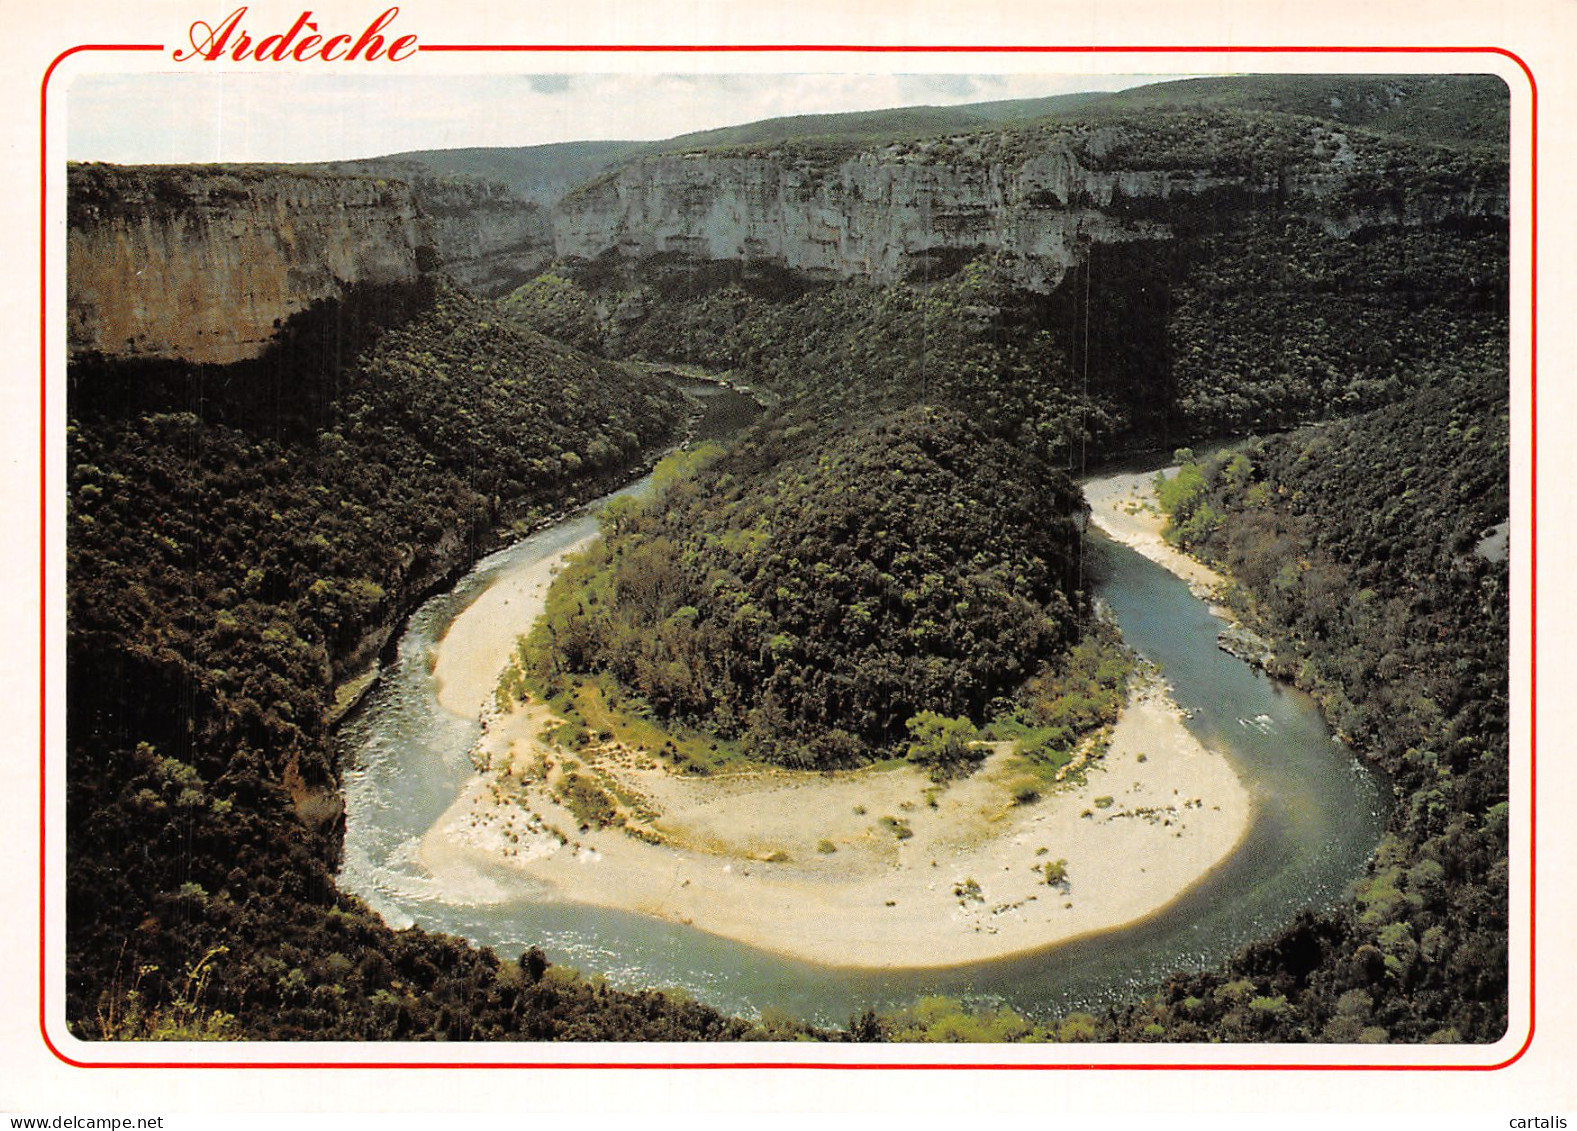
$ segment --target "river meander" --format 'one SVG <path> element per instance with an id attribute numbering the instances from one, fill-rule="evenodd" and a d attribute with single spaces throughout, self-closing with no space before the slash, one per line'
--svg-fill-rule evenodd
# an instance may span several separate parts
<path id="1" fill-rule="evenodd" d="M 1235 853 L 1165 909 L 1140 923 L 1008 959 L 943 969 L 859 970 L 803 963 L 656 918 L 569 903 L 533 901 L 507 885 L 507 876 L 480 874 L 466 893 L 440 889 L 415 859 L 418 841 L 457 796 L 472 772 L 469 753 L 481 727 L 440 708 L 428 659 L 453 619 L 503 574 L 554 557 L 595 530 L 595 517 L 583 512 L 487 558 L 450 591 L 431 599 L 413 615 L 378 686 L 339 729 L 348 827 L 340 883 L 394 924 L 457 934 L 511 956 L 535 944 L 552 960 L 602 975 L 618 988 L 677 987 L 726 1011 L 753 1014 L 767 1008 L 838 1026 L 863 1009 L 903 1006 L 926 994 L 947 994 L 974 1004 L 1004 1004 L 1036 1017 L 1099 1004 L 1157 984 L 1170 972 L 1208 966 L 1290 921 L 1302 909 L 1329 905 L 1362 871 L 1385 825 L 1387 790 L 1347 747 L 1334 740 L 1313 702 L 1216 648 L 1221 623 L 1182 581 L 1128 548 L 1091 532 L 1087 551 L 1090 574 L 1131 646 L 1160 667 L 1196 736 L 1229 757 L 1255 801 L 1251 828 Z M 702 389 L 709 409 L 697 436 L 726 436 L 754 415 L 748 399 L 730 390 Z"/>

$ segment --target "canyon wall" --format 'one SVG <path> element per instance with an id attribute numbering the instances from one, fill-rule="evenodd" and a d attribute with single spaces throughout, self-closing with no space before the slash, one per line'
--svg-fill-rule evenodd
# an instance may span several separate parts
<path id="1" fill-rule="evenodd" d="M 68 345 L 71 353 L 95 352 L 118 356 L 175 358 L 221 364 L 257 355 L 281 321 L 318 299 L 337 296 L 347 284 L 413 282 L 419 274 L 419 250 L 433 243 L 408 184 L 364 178 L 310 175 L 254 168 L 76 166 L 70 169 L 67 243 Z"/>
<path id="2" fill-rule="evenodd" d="M 464 285 L 494 290 L 525 278 L 551 256 L 551 230 L 544 211 L 488 184 L 397 180 L 265 166 L 126 167 L 82 165 L 69 167 L 67 252 L 68 348 L 73 355 L 89 353 L 222 364 L 258 355 L 281 322 L 318 300 L 338 297 L 352 284 L 415 283 L 422 271 L 443 265 Z"/>
<path id="3" fill-rule="evenodd" d="M 401 165 L 401 175 L 306 166 L 70 167 L 68 214 L 68 331 L 70 352 L 222 363 L 255 356 L 287 317 L 356 283 L 402 284 L 435 267 L 482 295 L 505 294 L 556 258 L 757 262 L 825 278 L 863 277 L 879 282 L 946 274 L 974 255 L 991 254 L 1008 279 L 1031 290 L 1050 291 L 1094 243 L 1168 239 L 1188 224 L 1218 227 L 1239 211 L 1273 212 L 1307 219 L 1339 239 L 1376 226 L 1436 224 L 1460 218 L 1507 217 L 1509 190 L 1503 164 L 1391 149 L 1369 138 L 1357 153 L 1341 130 L 1312 125 L 1270 141 L 1250 129 L 1197 131 L 1157 161 L 1142 130 L 1100 127 L 1065 133 L 989 133 L 874 146 L 860 153 L 700 151 L 639 157 L 569 193 L 552 208 L 525 199 L 504 184 Z"/>
<path id="4" fill-rule="evenodd" d="M 625 257 L 678 256 L 696 259 L 772 261 L 784 267 L 830 277 L 865 276 L 882 283 L 923 272 L 931 261 L 955 253 L 1000 252 L 1017 282 L 1035 289 L 1050 289 L 1090 243 L 1166 237 L 1168 228 L 1155 220 L 1125 218 L 1108 210 L 1115 193 L 1145 191 L 1162 197 L 1198 192 L 1211 183 L 1189 178 L 1078 175 L 1064 155 L 1039 156 L 1016 166 L 892 162 L 867 154 L 825 171 L 774 159 L 695 155 L 637 160 L 613 177 L 562 200 L 554 233 L 560 258 L 592 259 L 611 250 Z"/>
<path id="5" fill-rule="evenodd" d="M 1387 185 L 1382 176 L 1355 163 L 1338 143 L 1315 168 L 1236 175 L 1211 169 L 1092 168 L 1084 160 L 1103 156 L 1109 131 L 1094 131 L 1074 142 L 1053 142 L 1028 155 L 999 156 L 958 145 L 978 139 L 959 139 L 868 152 L 832 165 L 776 154 L 745 156 L 703 153 L 646 157 L 567 196 L 558 206 L 554 242 L 560 258 L 590 260 L 606 255 L 764 261 L 826 277 L 864 276 L 881 283 L 924 274 L 930 265 L 988 252 L 1018 285 L 1041 291 L 1052 289 L 1090 244 L 1170 238 L 1175 215 L 1211 208 L 1275 207 L 1308 217 L 1336 236 L 1379 225 L 1435 223 L 1451 217 L 1507 215 L 1505 178 L 1466 185 Z"/>
<path id="6" fill-rule="evenodd" d="M 437 264 L 461 285 L 480 294 L 495 296 L 507 293 L 541 271 L 554 257 L 554 242 L 551 210 L 518 197 L 504 184 L 473 179 L 419 177 L 410 180 L 420 212 L 427 221 Z"/>

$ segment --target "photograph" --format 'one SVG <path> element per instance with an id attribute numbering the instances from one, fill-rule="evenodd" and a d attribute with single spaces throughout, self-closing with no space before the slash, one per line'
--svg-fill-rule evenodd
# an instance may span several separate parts
<path id="1" fill-rule="evenodd" d="M 1507 1031 L 1508 86 L 1495 75 L 1227 75 L 1049 95 L 729 121 L 729 106 L 784 98 L 779 75 L 640 75 L 647 99 L 715 107 L 714 128 L 662 140 L 439 149 L 321 163 L 68 164 L 67 1021 L 79 1038 L 1497 1042 Z M 144 100 L 187 114 L 189 77 L 77 78 L 68 96 L 72 143 L 107 128 L 129 148 L 157 118 L 123 112 Z M 522 104 L 617 103 L 629 75 L 524 76 L 503 80 Z M 1076 81 L 961 74 L 815 82 L 935 97 Z M 325 104 L 251 75 L 224 80 L 231 112 L 321 114 Z"/>
<path id="2" fill-rule="evenodd" d="M 35 378 L 12 424 L 36 451 L 15 552 L 35 610 L 13 661 L 38 685 L 7 808 L 37 826 L 9 889 L 36 920 L 13 987 L 33 997 L 6 1043 L 101 1088 L 162 1078 L 265 1096 L 301 1070 L 350 1105 L 354 1070 L 597 1069 L 660 1087 L 723 1087 L 722 1069 L 772 1080 L 760 1094 L 735 1080 L 715 1103 L 815 1103 L 814 1069 L 840 1092 L 961 1069 L 1058 1071 L 1070 1089 L 1178 1072 L 1170 1102 L 1211 1076 L 1263 1090 L 1282 1072 L 1343 1075 L 1442 1099 L 1476 1072 L 1509 1111 L 1509 1074 L 1571 1051 L 1564 1016 L 1539 1008 L 1538 973 L 1560 963 L 1570 872 L 1537 838 L 1560 814 L 1534 740 L 1539 202 L 1541 74 L 1493 41 L 1199 46 L 1136 37 L 1104 51 L 780 35 L 572 40 L 518 18 L 489 35 L 429 8 L 335 5 L 148 13 L 149 35 L 65 34 L 35 75 L 36 229 Z M 426 1105 L 456 1112 L 480 1102 L 431 1072 Z M 238 1109 L 330 1111 L 301 1092 Z"/>

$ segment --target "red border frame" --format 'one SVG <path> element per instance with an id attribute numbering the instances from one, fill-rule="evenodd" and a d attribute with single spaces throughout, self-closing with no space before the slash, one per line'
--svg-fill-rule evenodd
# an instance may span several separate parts
<path id="1" fill-rule="evenodd" d="M 51 1040 L 46 1017 L 47 781 L 48 746 L 46 733 L 48 634 L 48 438 L 49 315 L 47 254 L 49 211 L 48 104 L 50 79 L 62 61 L 81 52 L 163 52 L 163 44 L 84 44 L 62 51 L 46 68 L 40 86 L 40 176 L 39 321 L 40 373 L 39 782 L 38 1024 L 43 1043 L 58 1060 L 71 1067 L 95 1069 L 552 1069 L 882 1071 L 945 1070 L 1000 1071 L 1095 1071 L 1488 1072 L 1506 1069 L 1529 1051 L 1536 1032 L 1537 645 L 1537 441 L 1538 86 L 1529 64 L 1509 49 L 1485 46 L 1198 46 L 762 44 L 615 45 L 601 44 L 422 44 L 420 51 L 455 53 L 837 53 L 1098 55 L 1103 54 L 1489 54 L 1512 60 L 1528 79 L 1530 96 L 1529 147 L 1529 353 L 1530 517 L 1527 550 L 1530 564 L 1529 619 L 1529 909 L 1528 1034 L 1515 1053 L 1496 1064 L 1191 1063 L 1024 1063 L 715 1061 L 701 1062 L 593 1061 L 433 1062 L 385 1061 L 283 1061 L 87 1062 L 68 1057 Z"/>

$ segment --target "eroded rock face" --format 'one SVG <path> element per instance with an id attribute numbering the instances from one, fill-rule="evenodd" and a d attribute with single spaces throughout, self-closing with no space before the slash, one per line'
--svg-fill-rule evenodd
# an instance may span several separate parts
<path id="1" fill-rule="evenodd" d="M 225 363 L 256 355 L 273 334 L 276 324 L 318 299 L 337 296 L 348 283 L 397 283 L 416 280 L 420 248 L 432 246 L 432 233 L 420 216 L 409 185 L 366 178 L 307 175 L 242 168 L 127 168 L 84 166 L 70 169 L 67 248 L 68 342 L 71 351 L 142 357 L 177 357 L 199 362 Z"/>
<path id="2" fill-rule="evenodd" d="M 636 161 L 611 179 L 562 200 L 554 236 L 559 257 L 592 259 L 612 249 L 627 257 L 674 255 L 698 259 L 769 260 L 794 270 L 835 277 L 860 275 L 889 282 L 924 270 L 931 259 L 985 251 L 1004 253 L 1015 266 L 1017 282 L 1043 290 L 1055 284 L 1088 243 L 1165 237 L 1166 227 L 1149 220 L 1119 218 L 1105 210 L 1126 174 L 1076 177 L 1065 154 L 1037 157 L 1015 167 L 888 162 L 866 154 L 823 174 L 801 165 L 761 158 L 669 156 Z M 1193 191 L 1193 184 L 1171 185 L 1157 182 L 1151 191 Z"/>
<path id="3" fill-rule="evenodd" d="M 504 185 L 476 181 L 424 179 L 412 181 L 419 210 L 428 220 L 438 264 L 464 287 L 485 295 L 505 294 L 541 271 L 553 258 L 552 213 L 545 207 L 513 196 Z"/>
<path id="4" fill-rule="evenodd" d="M 1227 175 L 1206 169 L 1090 169 L 1079 157 L 1102 157 L 1102 130 L 1071 143 L 1052 144 L 1035 154 L 1008 159 L 891 149 L 862 154 L 829 168 L 785 157 L 696 154 L 647 157 L 566 197 L 558 206 L 554 243 L 560 258 L 590 260 L 612 252 L 627 258 L 662 256 L 707 260 L 761 260 L 827 277 L 865 276 L 882 283 L 922 273 L 929 267 L 981 253 L 993 253 L 1012 281 L 1033 290 L 1051 290 L 1090 244 L 1170 238 L 1172 212 L 1222 201 L 1228 208 L 1252 199 L 1280 201 L 1340 236 L 1373 225 L 1434 223 L 1448 216 L 1506 216 L 1505 184 L 1393 196 L 1383 190 L 1356 197 L 1352 189 L 1374 175 L 1355 168 L 1334 145 L 1323 168 L 1291 175 Z"/>
<path id="5" fill-rule="evenodd" d="M 543 210 L 484 184 L 419 183 L 273 167 L 122 167 L 95 165 L 70 168 L 67 243 L 68 345 L 71 352 L 226 363 L 258 355 L 281 322 L 318 300 L 337 297 L 350 285 L 414 283 L 422 270 L 444 264 L 463 285 L 493 290 L 540 267 L 551 254 L 551 232 Z"/>
<path id="6" fill-rule="evenodd" d="M 1509 188 L 1503 170 L 1394 170 L 1383 153 L 1358 153 L 1341 131 L 1313 125 L 1267 163 L 1251 155 L 1239 136 L 1234 153 L 1198 169 L 1186 158 L 1164 169 L 1133 155 L 1135 132 L 1101 126 L 1056 137 L 976 135 L 882 146 L 853 156 L 819 159 L 787 153 L 677 153 L 639 158 L 567 195 L 552 209 L 514 195 L 503 185 L 412 172 L 400 177 L 290 166 L 72 167 L 69 174 L 68 323 L 71 352 L 223 363 L 257 355 L 285 318 L 355 283 L 407 283 L 434 266 L 480 294 L 503 294 L 558 259 L 603 258 L 763 262 L 824 278 L 862 276 L 877 282 L 948 274 L 974 255 L 991 254 L 1008 280 L 1028 289 L 1049 292 L 1094 244 L 1171 238 L 1184 217 L 1270 207 L 1304 217 L 1339 239 L 1367 228 L 1508 215 Z"/>

